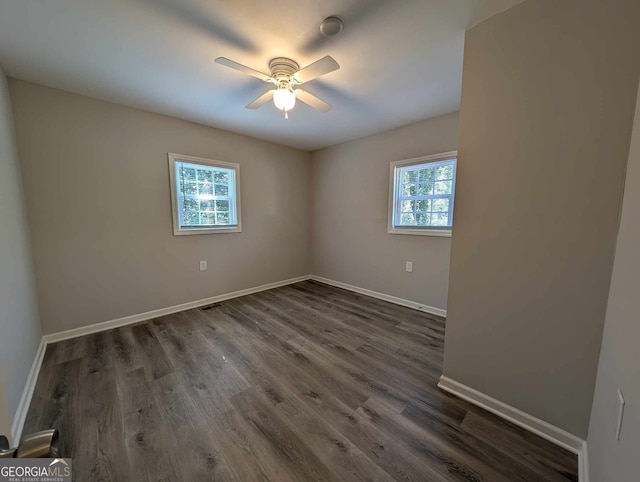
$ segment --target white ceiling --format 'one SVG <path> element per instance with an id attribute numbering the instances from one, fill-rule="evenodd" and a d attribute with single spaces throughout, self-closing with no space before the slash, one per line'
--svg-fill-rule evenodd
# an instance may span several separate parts
<path id="1" fill-rule="evenodd" d="M 184 119 L 307 150 L 312 150 L 457 110 L 459 106 L 465 29 L 523 0 L 77 0 L 0 0 L 0 63 L 8 76 Z M 303 66 L 329 54 L 341 64 L 341 69 L 305 85 L 305 89 L 332 104 L 334 109 L 324 114 L 299 103 L 286 121 L 271 103 L 254 112 L 243 107 L 264 91 L 267 84 L 212 62 L 215 57 L 223 56 L 268 73 L 268 60 L 279 55 L 292 58 Z M 334 38 L 320 38 L 319 23 L 328 15 L 340 15 L 346 24 L 343 32 Z"/>

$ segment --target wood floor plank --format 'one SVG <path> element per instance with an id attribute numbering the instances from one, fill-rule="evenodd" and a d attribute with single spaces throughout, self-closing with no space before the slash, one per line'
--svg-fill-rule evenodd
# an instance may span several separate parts
<path id="1" fill-rule="evenodd" d="M 340 433 L 327 422 L 317 416 L 314 411 L 309 410 L 296 396 L 291 396 L 276 407 L 290 427 L 304 441 L 326 466 L 339 473 L 344 479 L 352 481 L 393 481 L 392 477 L 370 459 L 355 445 L 351 443 L 349 439 Z"/>
<path id="2" fill-rule="evenodd" d="M 75 480 L 152 481 L 268 481 L 272 482 L 386 480 L 443 482 L 448 481 L 577 481 L 577 456 L 436 388 L 442 369 L 445 319 L 314 281 L 308 281 L 57 343 L 47 347 L 23 432 L 58 427 L 65 455 L 73 457 Z"/>
<path id="3" fill-rule="evenodd" d="M 435 482 L 441 482 L 448 480 L 431 468 L 425 461 L 409 453 L 387 434 L 373 425 L 364 417 L 357 412 L 352 410 L 330 396 L 324 396 L 322 404 L 316 410 L 323 419 L 327 421 L 354 444 L 360 448 L 371 459 L 396 480 L 401 481 L 420 481 L 427 480 Z"/>
<path id="4" fill-rule="evenodd" d="M 548 446 L 544 448 L 540 445 L 546 445 L 537 440 L 533 443 L 522 437 L 518 430 L 487 413 L 480 414 L 470 411 L 466 415 L 461 427 L 465 432 L 495 447 L 506 457 L 518 464 L 522 464 L 541 474 L 548 482 L 572 480 L 578 480 L 574 473 L 575 467 L 575 461 L 565 457 L 558 457 L 555 451 L 549 451 Z"/>
<path id="5" fill-rule="evenodd" d="M 372 398 L 356 411 L 371 423 L 387 433 L 407 450 L 416 456 L 427 460 L 430 467 L 438 472 L 440 476 L 447 480 L 486 481 L 507 482 L 509 479 L 491 466 L 481 467 L 484 463 L 480 460 L 473 460 L 457 454 L 438 440 L 435 434 L 419 430 L 402 418 L 402 416 L 389 409 L 378 400 Z"/>
<path id="6" fill-rule="evenodd" d="M 342 480 L 326 466 L 304 440 L 290 429 L 273 407 L 264 401 L 257 391 L 251 388 L 233 397 L 231 402 L 237 412 L 247 423 L 256 434 L 274 448 L 274 452 L 277 457 L 293 474 L 296 480 L 315 481 L 337 481 Z"/>
<path id="7" fill-rule="evenodd" d="M 152 329 L 150 323 L 134 325 L 131 329 L 133 336 L 140 351 L 142 362 L 146 369 L 146 373 L 155 379 L 160 378 L 174 371 L 173 365 L 167 356 L 163 348 Z"/>
<path id="8" fill-rule="evenodd" d="M 123 327 L 118 329 L 112 330 L 106 333 L 110 343 L 111 352 L 114 367 L 118 376 L 126 377 L 126 374 L 143 366 L 143 362 L 139 353 L 136 347 L 131 327 Z M 86 343 L 82 345 L 87 349 Z M 75 340 L 84 339 L 83 337 Z"/>
<path id="9" fill-rule="evenodd" d="M 170 438 L 162 419 L 158 405 L 155 401 L 151 383 L 143 367 L 121 374 L 116 380 L 124 427 L 123 436 L 129 462 L 130 472 L 130 480 L 145 481 L 170 481 L 177 480 L 175 453 L 170 445 Z"/>
<path id="10" fill-rule="evenodd" d="M 125 480 L 130 476 L 129 461 L 123 438 L 124 428 L 123 418 L 117 399 L 117 390 L 114 371 L 110 369 L 104 369 L 85 375 L 82 379 L 82 389 L 94 394 L 90 397 L 83 397 L 81 391 L 77 391 L 72 403 L 77 402 L 70 416 L 75 417 L 82 423 L 81 429 L 76 430 L 74 436 L 83 439 L 75 444 L 75 453 L 84 462 L 78 466 L 74 464 L 74 477 L 78 480 L 109 481 L 118 480 Z"/>

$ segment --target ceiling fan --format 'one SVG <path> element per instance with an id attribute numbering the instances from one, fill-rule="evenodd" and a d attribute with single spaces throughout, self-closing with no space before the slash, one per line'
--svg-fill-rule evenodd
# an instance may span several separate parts
<path id="1" fill-rule="evenodd" d="M 301 69 L 295 61 L 282 57 L 272 59 L 269 63 L 270 75 L 253 69 L 231 60 L 223 57 L 216 58 L 215 62 L 255 77 L 265 82 L 274 84 L 274 88 L 270 89 L 245 107 L 249 109 L 256 109 L 273 99 L 274 105 L 285 114 L 285 119 L 289 118 L 288 113 L 295 105 L 296 99 L 322 112 L 328 112 L 333 106 L 297 86 L 303 84 L 340 68 L 339 64 L 331 56 L 325 56 L 319 60 Z"/>

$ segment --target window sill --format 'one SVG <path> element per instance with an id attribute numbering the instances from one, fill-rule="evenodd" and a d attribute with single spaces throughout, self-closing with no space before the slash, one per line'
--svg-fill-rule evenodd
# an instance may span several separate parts
<path id="1" fill-rule="evenodd" d="M 242 232 L 241 227 L 237 226 L 239 227 L 224 228 L 206 229 L 174 230 L 174 236 L 189 235 L 197 235 L 214 234 L 233 233 L 237 233 Z"/>
<path id="2" fill-rule="evenodd" d="M 449 230 L 433 230 L 403 229 L 388 229 L 388 234 L 413 235 L 427 236 L 438 237 L 451 237 L 453 233 Z"/>

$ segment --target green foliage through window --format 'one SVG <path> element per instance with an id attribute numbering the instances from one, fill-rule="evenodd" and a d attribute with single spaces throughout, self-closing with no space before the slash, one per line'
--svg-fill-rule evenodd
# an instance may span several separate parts
<path id="1" fill-rule="evenodd" d="M 454 192 L 455 188 L 456 158 L 452 158 L 419 164 L 397 166 L 394 171 L 393 228 L 428 228 L 444 229 L 452 227 Z"/>

